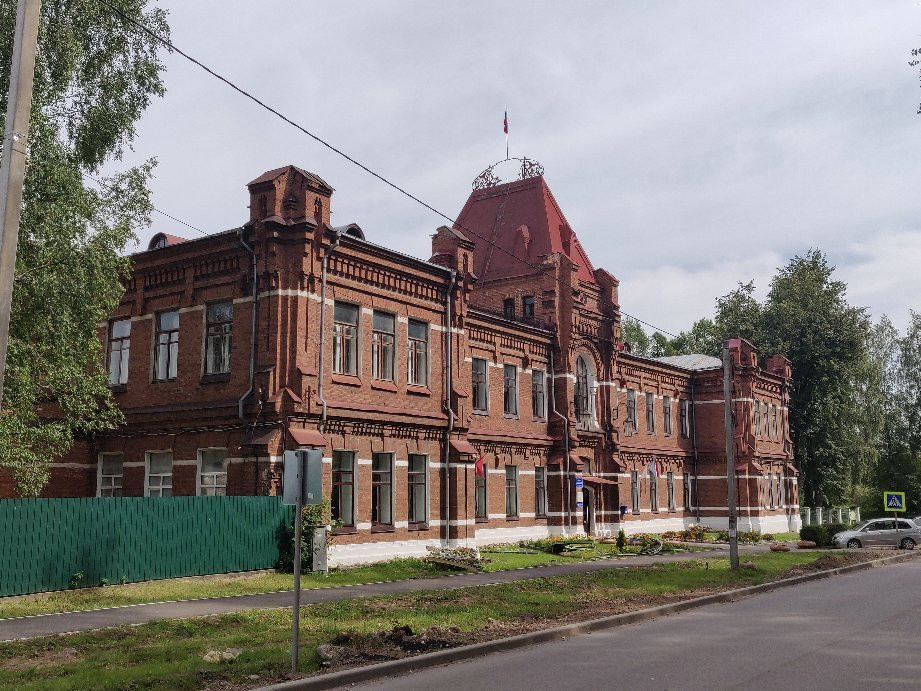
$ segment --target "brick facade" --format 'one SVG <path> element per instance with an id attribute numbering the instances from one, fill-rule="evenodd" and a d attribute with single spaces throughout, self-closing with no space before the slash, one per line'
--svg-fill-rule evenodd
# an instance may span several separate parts
<path id="1" fill-rule="evenodd" d="M 243 227 L 191 241 L 160 234 L 138 255 L 121 306 L 98 330 L 108 354 L 128 346 L 126 381 L 113 381 L 114 395 L 126 418 L 122 429 L 83 440 L 55 466 L 44 496 L 87 496 L 119 481 L 124 495 L 144 495 L 166 481 L 175 495 L 207 492 L 212 483 L 228 494 L 278 494 L 283 451 L 304 443 L 324 446 L 325 491 L 333 493 L 333 459 L 353 458 L 354 527 L 338 527 L 332 559 L 344 563 L 422 552 L 427 544 L 499 542 L 563 532 L 665 530 L 700 521 L 717 528 L 726 526 L 726 472 L 722 368 L 713 357 L 648 359 L 632 355 L 621 336 L 617 278 L 593 267 L 541 176 L 473 191 L 454 226 L 435 230 L 430 261 L 422 261 L 367 242 L 360 226 L 330 227 L 331 187 L 314 174 L 288 165 L 249 182 L 251 220 Z M 771 356 L 761 365 L 751 343 L 731 341 L 740 529 L 786 530 L 798 527 L 797 474 L 792 462 L 787 415 L 791 368 L 783 356 Z M 424 480 L 424 501 L 424 520 L 409 521 L 410 462 Z M 487 506 L 478 513 L 476 459 L 482 458 Z M 130 319 L 130 342 L 111 342 L 119 319 Z M 163 461 L 172 472 L 160 479 L 149 474 Z M 1 496 L 12 496 L 9 476 L 0 476 Z M 546 499 L 538 498 L 539 477 L 544 479 Z M 178 329 L 170 327 L 170 313 L 178 310 Z M 636 403 L 635 425 L 630 423 L 631 395 Z M 544 398 L 534 403 L 534 385 Z"/>

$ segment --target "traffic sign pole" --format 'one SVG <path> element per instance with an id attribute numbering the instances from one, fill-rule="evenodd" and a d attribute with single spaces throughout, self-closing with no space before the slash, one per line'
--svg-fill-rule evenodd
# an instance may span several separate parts
<path id="1" fill-rule="evenodd" d="M 296 674 L 298 670 L 299 642 L 299 620 L 300 598 L 302 524 L 303 502 L 303 478 L 305 474 L 306 454 L 297 453 L 297 470 L 294 550 L 294 594 L 293 617 L 293 632 L 291 654 L 291 664 L 292 674 Z"/>

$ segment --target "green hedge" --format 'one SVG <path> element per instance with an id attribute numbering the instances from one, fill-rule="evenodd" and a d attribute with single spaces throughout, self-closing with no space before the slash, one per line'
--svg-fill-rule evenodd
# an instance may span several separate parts
<path id="1" fill-rule="evenodd" d="M 803 526 L 800 531 L 800 540 L 814 541 L 818 547 L 826 547 L 831 546 L 831 539 L 835 534 L 849 529 L 850 526 L 843 524 L 825 524 L 821 525 Z"/>

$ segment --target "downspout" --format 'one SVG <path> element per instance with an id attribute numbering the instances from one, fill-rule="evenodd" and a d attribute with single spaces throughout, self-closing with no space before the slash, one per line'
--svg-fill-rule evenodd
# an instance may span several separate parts
<path id="1" fill-rule="evenodd" d="M 445 407 L 448 417 L 447 431 L 445 437 L 443 454 L 444 464 L 444 476 L 445 498 L 444 505 L 445 527 L 445 537 L 446 543 L 450 538 L 450 440 L 454 425 L 454 412 L 451 405 L 451 399 L 453 384 L 452 327 L 452 300 L 456 282 L 456 271 L 452 269 L 450 273 L 450 279 L 448 289 L 446 293 L 446 316 L 445 335 L 446 371 L 445 384 L 446 388 L 445 397 Z"/>
<path id="2" fill-rule="evenodd" d="M 238 401 L 238 416 L 242 421 L 244 417 L 244 405 L 247 399 L 253 394 L 254 388 L 255 361 L 256 355 L 256 335 L 258 292 L 257 259 L 255 251 L 251 246 L 247 245 L 243 238 L 244 227 L 238 228 L 240 244 L 251 256 L 252 278 L 251 336 L 250 343 L 249 376 L 249 388 Z"/>
<path id="3" fill-rule="evenodd" d="M 321 274 L 320 311 L 320 327 L 318 344 L 320 349 L 319 355 L 317 397 L 322 406 L 319 430 L 323 431 L 327 417 L 327 403 L 324 397 L 325 361 L 325 349 L 326 295 L 328 256 L 338 247 L 341 237 L 341 232 L 335 231 L 333 240 L 323 254 Z"/>
<path id="4" fill-rule="evenodd" d="M 698 448 L 696 434 L 696 406 L 695 399 L 693 374 L 691 378 L 690 418 L 689 423 L 691 427 L 691 434 L 694 457 L 693 467 L 694 471 L 693 479 L 695 506 L 694 508 L 695 512 L 696 521 L 699 525 L 701 519 L 700 512 L 698 473 L 698 465 L 699 461 L 698 454 Z"/>
<path id="5" fill-rule="evenodd" d="M 551 396 L 550 396 L 553 414 L 563 420 L 564 426 L 564 454 L 565 476 L 563 484 L 564 491 L 563 497 L 565 524 L 567 528 L 571 527 L 569 474 L 570 470 L 569 465 L 569 419 L 557 410 L 555 400 L 555 372 L 552 346 L 549 351 L 549 362 L 551 373 L 550 387 L 551 389 Z"/>

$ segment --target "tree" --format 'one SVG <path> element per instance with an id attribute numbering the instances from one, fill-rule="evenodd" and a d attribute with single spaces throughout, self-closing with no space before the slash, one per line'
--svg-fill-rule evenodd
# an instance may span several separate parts
<path id="1" fill-rule="evenodd" d="M 710 319 L 704 318 L 696 321 L 690 330 L 680 332 L 678 336 L 670 341 L 669 347 L 673 355 L 691 354 L 704 354 L 719 356 L 725 339 L 721 339 L 716 324 Z"/>
<path id="2" fill-rule="evenodd" d="M 650 340 L 643 327 L 637 320 L 627 318 L 622 324 L 622 338 L 630 347 L 630 353 L 642 356 L 649 356 L 650 352 Z"/>
<path id="3" fill-rule="evenodd" d="M 157 42 L 95 0 L 47 0 L 42 7 L 29 140 L 30 154 L 26 174 L 4 396 L 0 410 L 0 466 L 11 470 L 19 493 L 36 496 L 47 482 L 51 460 L 67 452 L 76 436 L 118 424 L 120 416 L 108 389 L 97 328 L 118 304 L 131 263 L 122 253 L 137 231 L 148 224 L 151 209 L 147 184 L 155 163 L 151 161 L 104 180 L 101 191 L 83 182 L 86 174 L 97 174 L 103 164 L 118 160 L 135 135 L 135 125 L 153 97 L 164 94 Z M 0 4 L 0 119 L 6 112 L 16 3 Z M 169 34 L 164 10 L 146 9 L 142 0 L 110 0 L 121 12 L 165 36 Z"/>

